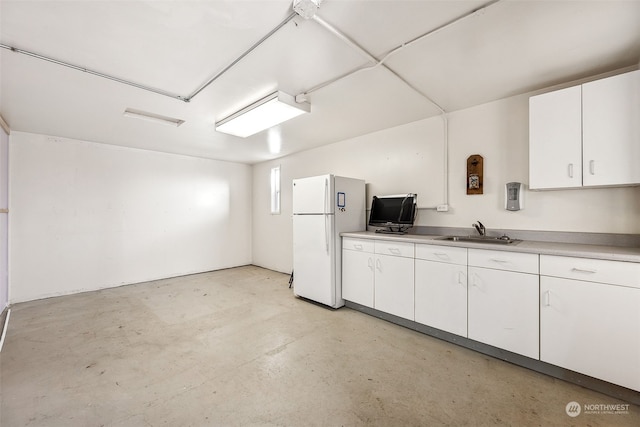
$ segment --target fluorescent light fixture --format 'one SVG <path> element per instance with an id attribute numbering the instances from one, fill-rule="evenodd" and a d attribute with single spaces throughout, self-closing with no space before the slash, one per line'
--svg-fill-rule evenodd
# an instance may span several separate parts
<path id="1" fill-rule="evenodd" d="M 183 120 L 156 114 L 142 111 L 129 108 L 127 108 L 123 114 L 126 117 L 136 118 L 148 121 L 177 127 L 186 122 Z"/>
<path id="2" fill-rule="evenodd" d="M 310 19 L 314 17 L 317 11 L 322 0 L 293 0 L 293 9 L 297 14 L 306 19 Z"/>
<path id="3" fill-rule="evenodd" d="M 216 123 L 215 127 L 216 131 L 242 137 L 247 137 L 291 119 L 305 113 L 310 113 L 310 104 L 306 102 L 297 103 L 293 96 L 287 94 L 281 91 L 277 91 L 269 95 Z"/>

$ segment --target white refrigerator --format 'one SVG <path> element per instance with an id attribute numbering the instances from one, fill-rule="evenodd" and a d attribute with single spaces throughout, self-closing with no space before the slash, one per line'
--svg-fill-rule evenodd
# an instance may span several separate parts
<path id="1" fill-rule="evenodd" d="M 327 175 L 293 180 L 293 287 L 295 295 L 335 308 L 343 306 L 341 278 L 341 232 L 362 231 L 366 229 L 365 185 L 363 180 Z"/>

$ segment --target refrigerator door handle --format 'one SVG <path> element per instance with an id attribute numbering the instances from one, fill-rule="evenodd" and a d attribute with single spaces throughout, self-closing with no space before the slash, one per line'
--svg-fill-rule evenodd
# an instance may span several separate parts
<path id="1" fill-rule="evenodd" d="M 328 208 L 327 210 L 328 202 L 329 184 L 328 179 L 325 179 L 324 198 L 324 203 L 323 210 L 325 230 L 325 243 L 327 255 L 329 252 L 329 228 L 327 223 L 329 219 L 328 216 Z"/>
<path id="2" fill-rule="evenodd" d="M 325 214 L 326 215 L 328 211 L 327 207 L 328 205 L 328 192 L 329 194 L 328 188 L 329 186 L 328 179 L 325 179 L 324 197 L 324 201 L 323 214 Z"/>
<path id="3" fill-rule="evenodd" d="M 325 212 L 324 217 L 325 237 L 325 239 L 326 253 L 329 254 L 329 229 L 328 225 L 329 215 L 328 216 Z"/>

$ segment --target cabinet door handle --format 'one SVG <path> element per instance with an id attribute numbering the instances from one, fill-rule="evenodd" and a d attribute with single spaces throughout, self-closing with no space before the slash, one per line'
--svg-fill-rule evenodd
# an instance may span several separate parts
<path id="1" fill-rule="evenodd" d="M 476 274 L 474 273 L 472 274 L 471 275 L 471 279 L 470 281 L 472 286 L 474 287 L 478 287 L 477 283 L 476 282 Z"/>
<path id="2" fill-rule="evenodd" d="M 400 255 L 401 253 L 401 251 L 397 248 L 389 248 L 389 250 L 392 254 L 396 255 Z"/>
<path id="3" fill-rule="evenodd" d="M 597 273 L 597 270 L 580 268 L 575 267 L 571 269 L 573 270 L 571 271 L 577 272 L 594 274 Z"/>
<path id="4" fill-rule="evenodd" d="M 458 274 L 458 283 L 463 286 L 464 286 L 466 282 L 466 278 L 464 273 L 461 271 L 459 271 Z"/>
<path id="5" fill-rule="evenodd" d="M 594 160 L 590 160 L 589 163 L 589 170 L 591 175 L 595 175 L 595 162 Z"/>
<path id="6" fill-rule="evenodd" d="M 368 259 L 368 267 L 373 271 L 374 269 L 374 265 L 373 260 L 370 256 Z"/>
<path id="7" fill-rule="evenodd" d="M 360 251 L 363 250 L 363 246 L 360 244 L 354 244 L 354 247 L 355 249 Z"/>
<path id="8" fill-rule="evenodd" d="M 545 306 L 549 307 L 551 305 L 550 302 L 550 292 L 548 289 L 545 293 Z"/>
<path id="9" fill-rule="evenodd" d="M 571 162 L 568 166 L 568 175 L 570 178 L 574 178 L 573 177 L 574 170 L 573 165 Z"/>
<path id="10" fill-rule="evenodd" d="M 381 262 L 379 258 L 377 259 L 376 260 L 376 269 L 381 272 L 382 271 L 381 266 Z"/>

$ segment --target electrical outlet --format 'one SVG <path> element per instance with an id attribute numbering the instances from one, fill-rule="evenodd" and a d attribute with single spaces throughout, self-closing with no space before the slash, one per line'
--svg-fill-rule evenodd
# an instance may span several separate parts
<path id="1" fill-rule="evenodd" d="M 446 212 L 450 209 L 449 208 L 447 204 L 437 205 L 436 210 L 438 212 Z"/>

